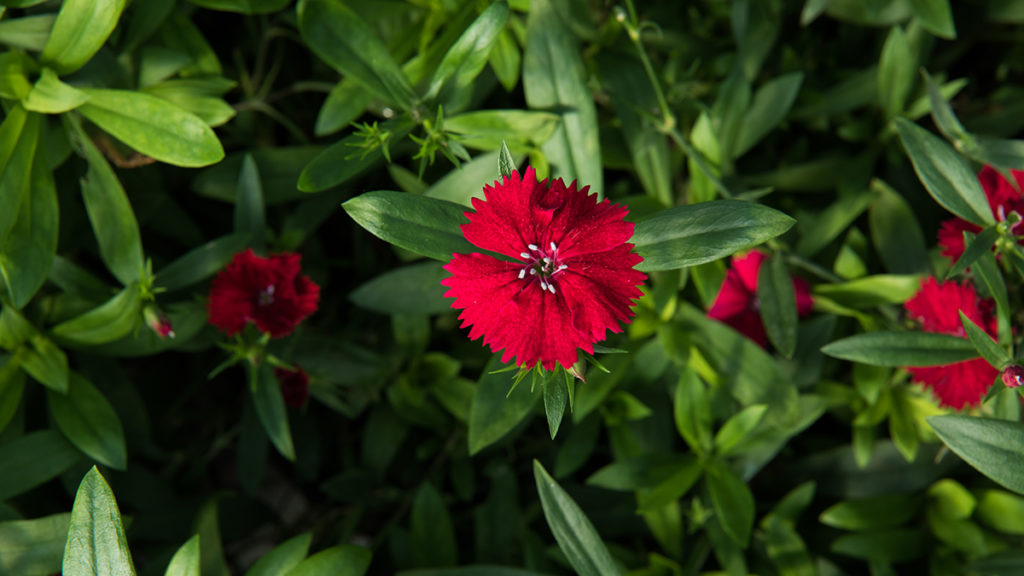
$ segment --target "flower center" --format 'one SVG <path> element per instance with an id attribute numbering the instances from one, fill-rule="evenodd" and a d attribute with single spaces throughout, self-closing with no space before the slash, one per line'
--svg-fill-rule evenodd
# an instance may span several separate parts
<path id="1" fill-rule="evenodd" d="M 266 306 L 271 304 L 274 302 L 275 286 L 274 284 L 269 285 L 260 292 L 258 298 L 258 304 L 261 306 Z"/>
<path id="2" fill-rule="evenodd" d="M 549 250 L 539 247 L 535 243 L 527 246 L 529 252 L 523 252 L 519 254 L 526 262 L 518 276 L 521 280 L 529 276 L 536 277 L 539 281 L 542 291 L 549 291 L 554 295 L 556 291 L 553 280 L 556 275 L 569 267 L 565 264 L 560 263 L 558 259 L 558 249 L 554 242 L 549 242 Z"/>

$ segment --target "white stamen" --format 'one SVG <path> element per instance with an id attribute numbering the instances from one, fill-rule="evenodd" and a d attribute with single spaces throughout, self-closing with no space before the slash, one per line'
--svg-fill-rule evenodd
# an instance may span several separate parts
<path id="1" fill-rule="evenodd" d="M 529 253 L 525 252 L 521 252 L 520 255 L 521 257 L 525 259 L 530 257 Z"/>
<path id="2" fill-rule="evenodd" d="M 520 270 L 520 272 L 518 276 L 519 279 L 523 279 L 525 276 L 526 272 L 526 268 L 524 268 Z"/>
<path id="3" fill-rule="evenodd" d="M 541 281 L 540 284 L 542 291 L 546 290 L 548 287 L 548 285 L 543 281 Z"/>
<path id="4" fill-rule="evenodd" d="M 551 259 L 548 257 L 543 257 L 542 260 L 543 260 L 545 264 L 551 264 Z"/>
<path id="5" fill-rule="evenodd" d="M 532 251 L 536 251 L 538 250 L 538 246 L 534 244 L 529 244 L 528 247 L 528 249 Z"/>
<path id="6" fill-rule="evenodd" d="M 536 273 L 536 269 L 534 268 L 530 268 L 530 275 L 535 275 Z"/>
<path id="7" fill-rule="evenodd" d="M 564 264 L 563 264 L 559 266 L 556 271 L 560 271 L 568 268 L 568 266 Z"/>
<path id="8" fill-rule="evenodd" d="M 552 242 L 554 241 L 550 242 L 550 247 L 553 252 L 558 250 L 554 242 Z"/>
<path id="9" fill-rule="evenodd" d="M 548 287 L 551 293 L 554 294 L 556 293 L 555 286 L 554 288 L 553 284 L 549 284 Z"/>

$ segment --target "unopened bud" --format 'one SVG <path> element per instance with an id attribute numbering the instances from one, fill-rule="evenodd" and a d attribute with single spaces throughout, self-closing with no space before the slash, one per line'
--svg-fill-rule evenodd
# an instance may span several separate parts
<path id="1" fill-rule="evenodd" d="M 1001 377 L 1002 381 L 1007 388 L 1016 388 L 1024 384 L 1024 367 L 1015 364 L 1009 366 L 1002 372 Z"/>
<path id="2" fill-rule="evenodd" d="M 150 304 L 145 307 L 143 314 L 147 326 L 151 329 L 161 338 L 174 338 L 175 336 L 171 322 L 160 310 L 156 305 Z"/>

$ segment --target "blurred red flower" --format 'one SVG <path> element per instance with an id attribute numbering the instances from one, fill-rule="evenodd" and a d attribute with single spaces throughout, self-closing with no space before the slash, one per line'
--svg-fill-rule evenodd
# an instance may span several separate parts
<path id="1" fill-rule="evenodd" d="M 284 401 L 289 406 L 297 408 L 303 406 L 308 398 L 309 394 L 308 390 L 309 378 L 308 374 L 299 366 L 295 364 L 295 370 L 290 370 L 280 367 L 274 367 L 274 373 L 280 385 Z"/>
<path id="2" fill-rule="evenodd" d="M 237 334 L 251 321 L 258 329 L 277 339 L 288 334 L 305 318 L 317 310 L 320 288 L 306 276 L 300 274 L 300 254 L 283 253 L 265 257 L 258 256 L 249 249 L 235 255 L 233 259 L 212 281 L 207 309 L 210 322 L 219 329 L 229 335 Z"/>
<path id="3" fill-rule="evenodd" d="M 534 170 L 529 167 L 521 178 L 517 172 L 492 186 L 484 186 L 485 200 L 473 199 L 474 212 L 466 212 L 470 222 L 461 226 L 466 239 L 477 247 L 511 257 L 514 262 L 479 253 L 456 254 L 444 268 L 453 275 L 441 282 L 449 289 L 444 296 L 455 298 L 452 308 L 461 308 L 462 327 L 470 327 L 470 339 L 480 338 L 496 352 L 504 348 L 503 363 L 515 357 L 517 365 L 530 368 L 538 363 L 552 371 L 558 363 L 568 369 L 576 362 L 578 348 L 593 354 L 593 344 L 604 339 L 607 331 L 621 332 L 619 323 L 630 321 L 632 301 L 643 295 L 637 287 L 647 276 L 633 268 L 643 259 L 632 251 L 633 223 L 623 221 L 627 208 L 587 195 L 588 186 L 577 190 L 575 181 L 567 188 L 562 180 L 537 182 Z"/>
<path id="4" fill-rule="evenodd" d="M 708 316 L 728 325 L 763 347 L 767 347 L 768 340 L 761 316 L 757 290 L 760 267 L 767 257 L 763 252 L 752 251 L 744 255 L 732 257 L 732 265 L 728 271 L 720 291 L 708 312 Z M 793 282 L 798 316 L 804 316 L 811 312 L 813 305 L 809 284 L 801 278 L 793 278 Z"/>
<path id="5" fill-rule="evenodd" d="M 920 322 L 924 331 L 966 337 L 959 315 L 959 310 L 991 336 L 996 335 L 996 320 L 993 313 L 993 301 L 980 299 L 972 285 L 965 283 L 947 282 L 939 283 L 933 278 L 928 278 L 922 284 L 921 289 L 904 305 L 911 318 Z M 1000 373 L 983 359 L 979 358 L 947 365 L 928 367 L 907 367 L 913 378 L 931 390 L 942 405 L 958 409 L 978 403 Z"/>
<path id="6" fill-rule="evenodd" d="M 1004 221 L 1013 210 L 1024 217 L 1024 196 L 1001 174 L 990 166 L 985 166 L 979 174 L 978 178 L 986 195 L 993 215 L 998 223 Z M 938 234 L 938 243 L 941 249 L 941 254 L 952 262 L 958 260 L 965 250 L 963 232 L 968 231 L 976 235 L 983 228 L 959 218 L 942 221 Z M 1024 171 L 1010 170 L 1018 187 L 1024 190 Z M 1024 232 L 1015 229 L 1014 232 Z M 1015 228 L 1020 228 L 1019 223 Z"/>

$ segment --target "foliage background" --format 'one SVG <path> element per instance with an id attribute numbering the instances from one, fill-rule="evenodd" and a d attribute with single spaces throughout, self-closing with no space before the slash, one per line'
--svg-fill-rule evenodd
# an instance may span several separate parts
<path id="1" fill-rule="evenodd" d="M 1024 4 L 1018 1 L 866 0 L 629 2 L 518 0 L 498 4 L 467 0 L 344 2 L 337 0 L 1 0 L 0 267 L 4 284 L 0 336 L 0 574 L 98 573 L 133 560 L 140 574 L 490 574 L 769 574 L 1003 573 L 1021 568 L 1020 404 L 1013 390 L 998 390 L 971 416 L 946 421 L 941 442 L 926 419 L 944 411 L 904 373 L 905 351 L 825 356 L 822 345 L 860 332 L 897 331 L 897 345 L 917 342 L 901 308 L 925 275 L 946 273 L 932 241 L 939 221 L 978 196 L 968 184 L 940 178 L 926 190 L 919 165 L 1024 168 L 1021 62 Z M 515 387 L 486 349 L 465 337 L 438 284 L 443 260 L 453 221 L 419 209 L 438 199 L 463 204 L 497 176 L 502 141 L 516 161 L 631 206 L 631 218 L 669 217 L 678 235 L 646 248 L 651 279 L 633 323 L 607 343 L 629 353 L 598 355 L 609 374 L 591 366 L 555 436 L 550 383 Z M 291 337 L 270 343 L 270 352 L 312 374 L 310 402 L 285 412 L 269 371 L 236 366 L 207 377 L 227 356 L 203 309 L 209 278 L 244 247 L 303 254 L 303 268 L 323 289 L 320 310 Z M 799 323 L 783 303 L 774 350 L 766 352 L 702 315 L 720 287 L 730 253 L 769 240 L 778 287 L 797 274 L 813 284 L 817 311 Z M 1006 293 L 1000 321 L 1016 326 L 1021 274 L 1005 258 L 996 270 Z M 672 208 L 716 200 L 707 210 L 733 213 L 722 229 Z M 142 320 L 160 309 L 172 320 L 177 338 L 161 341 Z M 1017 335 L 1004 331 L 1000 357 L 1010 360 Z M 380 190 L 401 191 L 390 208 L 378 201 Z M 115 496 L 126 525 L 88 519 L 118 516 Z M 787 227 L 765 205 L 797 219 Z M 404 235 L 417 222 L 433 230 Z"/>

